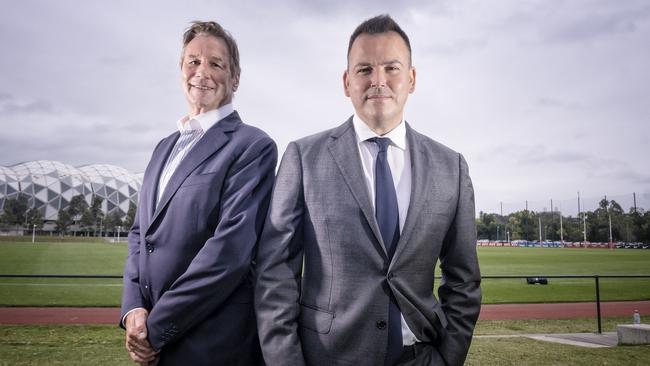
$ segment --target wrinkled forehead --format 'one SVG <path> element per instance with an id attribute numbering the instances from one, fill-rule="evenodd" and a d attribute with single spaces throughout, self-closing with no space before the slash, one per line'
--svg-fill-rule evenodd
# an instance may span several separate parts
<path id="1" fill-rule="evenodd" d="M 224 39 L 207 33 L 199 33 L 191 40 L 186 44 L 183 45 L 181 52 L 181 57 L 190 56 L 190 55 L 197 56 L 200 54 L 209 56 L 222 58 L 226 59 L 230 57 L 228 48 Z"/>

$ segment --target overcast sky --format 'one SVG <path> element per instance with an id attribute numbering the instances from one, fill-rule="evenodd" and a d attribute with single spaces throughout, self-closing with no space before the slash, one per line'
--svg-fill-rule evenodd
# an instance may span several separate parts
<path id="1" fill-rule="evenodd" d="M 578 190 L 592 207 L 603 194 L 622 200 L 627 211 L 634 191 L 640 205 L 650 206 L 650 1 L 533 1 L 511 0 L 481 1 L 189 1 L 19 1 L 5 2 L 0 13 L 0 165 L 8 166 L 28 160 L 51 159 L 77 166 L 92 163 L 114 164 L 135 172 L 143 172 L 155 144 L 174 130 L 176 120 L 188 112 L 180 85 L 179 59 L 182 33 L 191 20 L 216 20 L 233 34 L 240 47 L 242 69 L 241 84 L 233 102 L 245 122 L 262 128 L 274 138 L 281 154 L 291 140 L 339 125 L 353 113 L 351 102 L 343 94 L 342 81 L 349 35 L 361 21 L 381 13 L 390 13 L 410 36 L 417 75 L 416 91 L 408 99 L 405 118 L 415 129 L 464 154 L 470 166 L 476 194 L 477 210 L 497 212 L 502 201 L 505 211 L 523 209 L 526 199 L 533 209 L 563 205 L 563 211 L 576 212 Z"/>

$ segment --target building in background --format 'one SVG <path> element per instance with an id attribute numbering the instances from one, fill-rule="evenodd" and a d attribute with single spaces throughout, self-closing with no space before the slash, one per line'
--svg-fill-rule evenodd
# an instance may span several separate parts
<path id="1" fill-rule="evenodd" d="M 106 215 L 117 213 L 121 219 L 125 218 L 128 212 L 130 204 L 137 205 L 138 201 L 138 194 L 142 181 L 142 175 L 131 173 L 121 167 L 104 164 L 93 164 L 80 167 L 74 167 L 57 161 L 43 160 L 25 162 L 8 167 L 0 166 L 0 211 L 1 213 L 7 200 L 16 198 L 20 195 L 24 195 L 27 199 L 28 207 L 38 209 L 47 223 L 57 220 L 59 211 L 67 209 L 73 197 L 81 195 L 89 206 L 94 195 L 102 198 L 102 212 Z"/>

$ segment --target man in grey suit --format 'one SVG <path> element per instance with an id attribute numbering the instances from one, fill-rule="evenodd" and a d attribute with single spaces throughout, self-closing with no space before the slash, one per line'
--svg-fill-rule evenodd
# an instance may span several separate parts
<path id="1" fill-rule="evenodd" d="M 126 347 L 133 360 L 143 365 L 255 365 L 261 362 L 253 304 L 253 277 L 251 263 L 266 214 L 273 184 L 277 155 L 275 143 L 261 130 L 244 124 L 232 104 L 233 95 L 238 86 L 240 72 L 238 48 L 232 36 L 215 22 L 194 22 L 184 35 L 181 63 L 182 84 L 189 107 L 189 114 L 177 122 L 178 130 L 162 140 L 156 147 L 145 172 L 135 222 L 128 235 L 128 253 L 124 273 L 124 287 L 120 325 L 126 328 Z"/>
<path id="2" fill-rule="evenodd" d="M 465 361 L 480 308 L 480 275 L 477 258 L 473 190 L 466 162 L 460 154 L 415 131 L 403 119 L 403 111 L 408 95 L 414 91 L 416 77 L 408 37 L 388 15 L 365 20 L 351 35 L 348 51 L 348 67 L 343 76 L 345 94 L 351 99 L 356 113 L 339 127 L 290 143 L 283 157 L 277 176 L 269 213 L 257 253 L 255 303 L 260 341 L 267 365 L 461 365 Z M 434 293 L 434 268 L 439 260 L 442 276 L 437 299 Z"/>

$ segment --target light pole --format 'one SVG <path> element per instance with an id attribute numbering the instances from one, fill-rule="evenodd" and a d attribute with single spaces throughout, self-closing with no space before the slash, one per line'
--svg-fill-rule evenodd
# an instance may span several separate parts
<path id="1" fill-rule="evenodd" d="M 559 210 L 560 216 L 560 242 L 563 246 L 564 244 L 564 230 L 562 227 L 562 204 L 560 204 L 560 212 Z"/>
<path id="2" fill-rule="evenodd" d="M 120 240 L 120 234 L 121 226 L 117 226 L 117 242 L 121 241 Z"/>
<path id="3" fill-rule="evenodd" d="M 586 227 L 586 214 L 587 213 L 583 212 L 583 235 L 584 245 L 586 248 L 587 244 Z"/>
<path id="4" fill-rule="evenodd" d="M 607 197 L 605 194 L 604 199 L 606 203 L 606 209 L 608 217 L 609 233 L 609 248 L 612 249 L 613 247 L 612 227 L 611 218 L 610 206 L 608 200 L 607 202 Z"/>
<path id="5" fill-rule="evenodd" d="M 32 243 L 35 243 L 35 232 L 36 224 L 33 224 L 32 237 Z"/>

